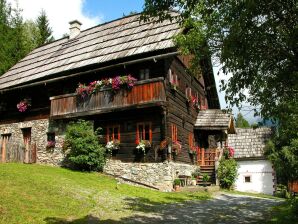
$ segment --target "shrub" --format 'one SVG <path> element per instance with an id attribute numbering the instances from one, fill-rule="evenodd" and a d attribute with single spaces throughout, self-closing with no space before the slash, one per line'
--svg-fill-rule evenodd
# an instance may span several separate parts
<path id="1" fill-rule="evenodd" d="M 175 185 L 181 185 L 181 180 L 179 179 L 175 179 L 173 183 L 175 187 Z"/>
<path id="2" fill-rule="evenodd" d="M 73 168 L 86 171 L 102 171 L 103 167 L 105 163 L 105 148 L 99 144 L 97 137 L 94 132 L 92 124 L 90 122 L 82 120 L 78 120 L 77 122 L 72 122 L 67 126 L 65 140 L 65 144 L 64 146 L 67 150 L 66 154 L 67 158 L 70 162 Z"/>
<path id="3" fill-rule="evenodd" d="M 218 169 L 218 177 L 220 185 L 221 188 L 228 189 L 230 190 L 234 183 L 235 183 L 237 176 L 237 163 L 234 159 L 230 158 L 231 159 L 225 159 L 221 160 Z"/>

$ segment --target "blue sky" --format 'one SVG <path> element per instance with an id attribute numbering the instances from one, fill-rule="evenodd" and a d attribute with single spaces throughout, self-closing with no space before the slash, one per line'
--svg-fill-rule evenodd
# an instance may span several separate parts
<path id="1" fill-rule="evenodd" d="M 99 14 L 101 15 L 104 22 L 110 21 L 121 17 L 122 17 L 124 13 L 126 15 L 133 11 L 141 12 L 142 10 L 144 1 L 142 0 L 86 0 L 83 6 L 83 10 L 87 15 L 96 16 Z"/>

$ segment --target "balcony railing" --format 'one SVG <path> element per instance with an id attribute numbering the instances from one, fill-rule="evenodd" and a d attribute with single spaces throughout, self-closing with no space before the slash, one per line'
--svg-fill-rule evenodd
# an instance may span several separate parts
<path id="1" fill-rule="evenodd" d="M 164 84 L 164 79 L 162 77 L 148 80 L 138 81 L 135 85 L 131 90 L 121 90 L 115 93 L 112 92 L 111 89 L 103 90 L 91 95 L 91 96 L 86 99 L 81 99 L 75 94 L 68 94 L 59 96 L 51 97 L 51 111 L 50 115 L 54 118 L 74 117 L 81 116 L 90 115 L 109 112 L 137 107 L 137 108 L 160 105 L 166 102 L 166 96 Z"/>

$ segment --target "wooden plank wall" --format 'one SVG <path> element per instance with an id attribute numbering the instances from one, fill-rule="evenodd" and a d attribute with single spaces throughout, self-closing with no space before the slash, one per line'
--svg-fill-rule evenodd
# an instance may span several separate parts
<path id="1" fill-rule="evenodd" d="M 197 79 L 189 75 L 185 71 L 185 67 L 177 58 L 167 61 L 166 70 L 171 69 L 172 73 L 177 74 L 178 76 L 179 84 L 178 91 L 171 90 L 169 80 L 167 74 L 166 86 L 166 90 L 168 102 L 167 129 L 167 136 L 171 138 L 171 125 L 173 124 L 177 126 L 178 132 L 178 139 L 182 144 L 182 150 L 180 154 L 176 157 L 176 161 L 186 163 L 192 163 L 190 156 L 188 152 L 189 147 L 189 143 L 188 141 L 190 133 L 194 133 L 194 125 L 198 112 L 193 107 L 188 104 L 185 94 L 186 87 L 190 87 L 194 90 L 198 92 L 201 96 L 204 96 L 204 89 Z"/>
<path id="2" fill-rule="evenodd" d="M 162 116 L 163 110 L 159 107 L 152 107 L 154 108 L 138 109 L 127 111 L 103 114 L 92 117 L 92 120 L 94 120 L 94 128 L 96 129 L 99 127 L 103 128 L 101 140 L 102 144 L 106 144 L 106 135 L 107 131 L 106 129 L 108 125 L 120 125 L 120 129 L 121 139 L 120 150 L 111 158 L 115 159 L 119 159 L 125 162 L 160 162 L 162 157 L 158 156 L 156 158 L 154 148 L 159 145 L 161 140 L 162 120 Z M 136 152 L 136 137 L 137 123 L 140 122 L 151 122 L 152 128 L 152 148 L 149 150 L 144 159 L 142 155 L 138 155 Z"/>

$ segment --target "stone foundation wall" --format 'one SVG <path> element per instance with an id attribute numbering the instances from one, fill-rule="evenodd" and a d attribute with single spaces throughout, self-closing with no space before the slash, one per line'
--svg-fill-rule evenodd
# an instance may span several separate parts
<path id="1" fill-rule="evenodd" d="M 104 168 L 104 172 L 111 175 L 117 176 L 151 186 L 157 188 L 162 191 L 171 191 L 173 187 L 173 183 L 174 179 L 181 175 L 191 176 L 192 172 L 199 168 L 198 166 L 186 164 L 172 162 L 154 163 L 125 163 L 118 160 L 108 160 Z"/>
<path id="2" fill-rule="evenodd" d="M 49 119 L 39 119 L 41 120 L 36 120 L 20 122 L 16 123 L 4 124 L 0 125 L 0 135 L 6 134 L 10 134 L 9 142 L 13 142 L 19 144 L 23 144 L 24 142 L 22 130 L 24 128 L 31 128 L 31 144 L 36 144 L 37 152 L 37 163 L 40 163 L 54 165 L 61 165 L 61 163 L 64 158 L 63 152 L 62 151 L 62 147 L 64 139 L 63 130 L 58 127 L 62 125 L 61 124 L 49 121 Z M 55 132 L 55 148 L 49 149 L 46 148 L 47 144 L 47 132 Z"/>

